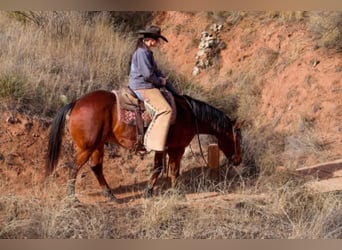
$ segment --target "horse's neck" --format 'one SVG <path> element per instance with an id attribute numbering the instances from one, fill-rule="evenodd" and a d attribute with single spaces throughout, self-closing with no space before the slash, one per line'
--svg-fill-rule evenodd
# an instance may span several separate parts
<path id="1" fill-rule="evenodd" d="M 193 112 L 191 108 L 190 107 L 191 105 L 184 96 L 175 96 L 175 100 L 177 104 L 177 108 L 179 112 L 178 117 L 179 118 L 178 122 L 183 123 L 187 121 L 192 124 L 195 134 L 207 134 L 217 136 L 217 131 L 212 127 L 211 122 L 212 121 L 203 121 L 199 120 L 193 116 Z"/>
<path id="2" fill-rule="evenodd" d="M 217 131 L 211 126 L 210 122 L 197 121 L 197 128 L 196 128 L 198 132 L 198 134 L 207 134 L 211 135 L 216 136 L 218 135 Z"/>

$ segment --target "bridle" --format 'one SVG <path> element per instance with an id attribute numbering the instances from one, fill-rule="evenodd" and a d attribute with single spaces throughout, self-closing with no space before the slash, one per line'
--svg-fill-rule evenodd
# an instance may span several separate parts
<path id="1" fill-rule="evenodd" d="M 209 167 L 209 165 L 204 156 L 203 150 L 201 144 L 199 135 L 199 131 L 198 127 L 197 118 L 195 119 L 196 131 L 198 133 L 196 133 L 199 146 L 200 151 L 202 158 L 206 165 L 206 167 Z M 190 145 L 190 148 L 194 156 L 194 154 L 192 150 Z"/>
<path id="2" fill-rule="evenodd" d="M 240 140 L 241 136 L 241 132 L 240 128 L 234 128 L 234 126 L 233 125 L 232 130 L 234 145 L 234 155 L 231 157 L 235 158 L 238 151 L 237 150 L 237 136 Z M 196 131 L 197 139 L 201 155 L 202 158 L 205 163 L 206 167 L 209 167 L 209 165 L 205 158 L 202 147 L 200 140 L 199 134 L 198 131 L 199 131 L 198 126 L 197 119 L 195 119 Z M 195 157 L 195 155 L 191 147 L 191 145 L 189 146 L 194 157 Z"/>
<path id="3" fill-rule="evenodd" d="M 234 156 L 236 156 L 237 152 L 237 138 L 238 136 L 240 141 L 241 139 L 241 132 L 240 128 L 235 128 L 233 125 L 232 130 L 233 134 L 234 146 Z"/>

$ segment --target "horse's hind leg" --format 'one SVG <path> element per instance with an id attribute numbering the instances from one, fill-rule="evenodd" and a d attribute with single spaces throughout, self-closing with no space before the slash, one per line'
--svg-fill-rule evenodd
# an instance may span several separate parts
<path id="1" fill-rule="evenodd" d="M 67 194 L 70 199 L 74 201 L 79 202 L 75 195 L 75 188 L 76 178 L 78 170 L 77 166 L 74 165 L 69 167 L 69 178 L 67 186 Z"/>
<path id="2" fill-rule="evenodd" d="M 103 161 L 104 149 L 103 147 L 100 149 L 96 149 L 92 154 L 92 161 L 94 165 L 91 168 L 97 179 L 100 185 L 103 189 L 104 191 L 104 195 L 110 199 L 112 201 L 118 201 L 112 193 L 111 189 L 106 180 L 103 174 Z"/>
<path id="3" fill-rule="evenodd" d="M 67 193 L 68 197 L 74 201 L 78 202 L 79 200 L 76 198 L 75 193 L 75 186 L 77 174 L 79 170 L 88 160 L 90 156 L 91 152 L 86 150 L 83 151 L 79 149 L 76 151 L 78 151 L 77 155 L 76 164 L 73 164 L 69 169 L 69 179 L 67 187 Z"/>

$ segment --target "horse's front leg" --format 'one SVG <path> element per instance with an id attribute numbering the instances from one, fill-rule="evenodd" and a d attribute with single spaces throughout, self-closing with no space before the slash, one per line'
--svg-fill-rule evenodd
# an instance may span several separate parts
<path id="1" fill-rule="evenodd" d="M 154 163 L 148 183 L 147 190 L 146 188 L 145 195 L 147 197 L 152 197 L 153 195 L 153 189 L 157 179 L 163 169 L 163 161 L 165 154 L 165 152 L 155 152 Z"/>
<path id="2" fill-rule="evenodd" d="M 177 180 L 180 174 L 180 165 L 181 159 L 184 153 L 185 149 L 186 148 L 172 148 L 168 150 L 169 159 L 169 163 L 171 182 L 171 188 L 175 188 L 177 183 Z"/>

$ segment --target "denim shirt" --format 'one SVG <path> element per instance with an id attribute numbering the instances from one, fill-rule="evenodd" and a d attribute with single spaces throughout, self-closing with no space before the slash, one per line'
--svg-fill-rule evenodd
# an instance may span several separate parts
<path id="1" fill-rule="evenodd" d="M 156 88 L 162 87 L 162 80 L 158 77 L 164 77 L 158 68 L 156 63 L 154 59 L 153 52 L 144 46 L 137 48 L 132 57 L 129 78 L 129 87 L 133 90 L 143 89 Z"/>

